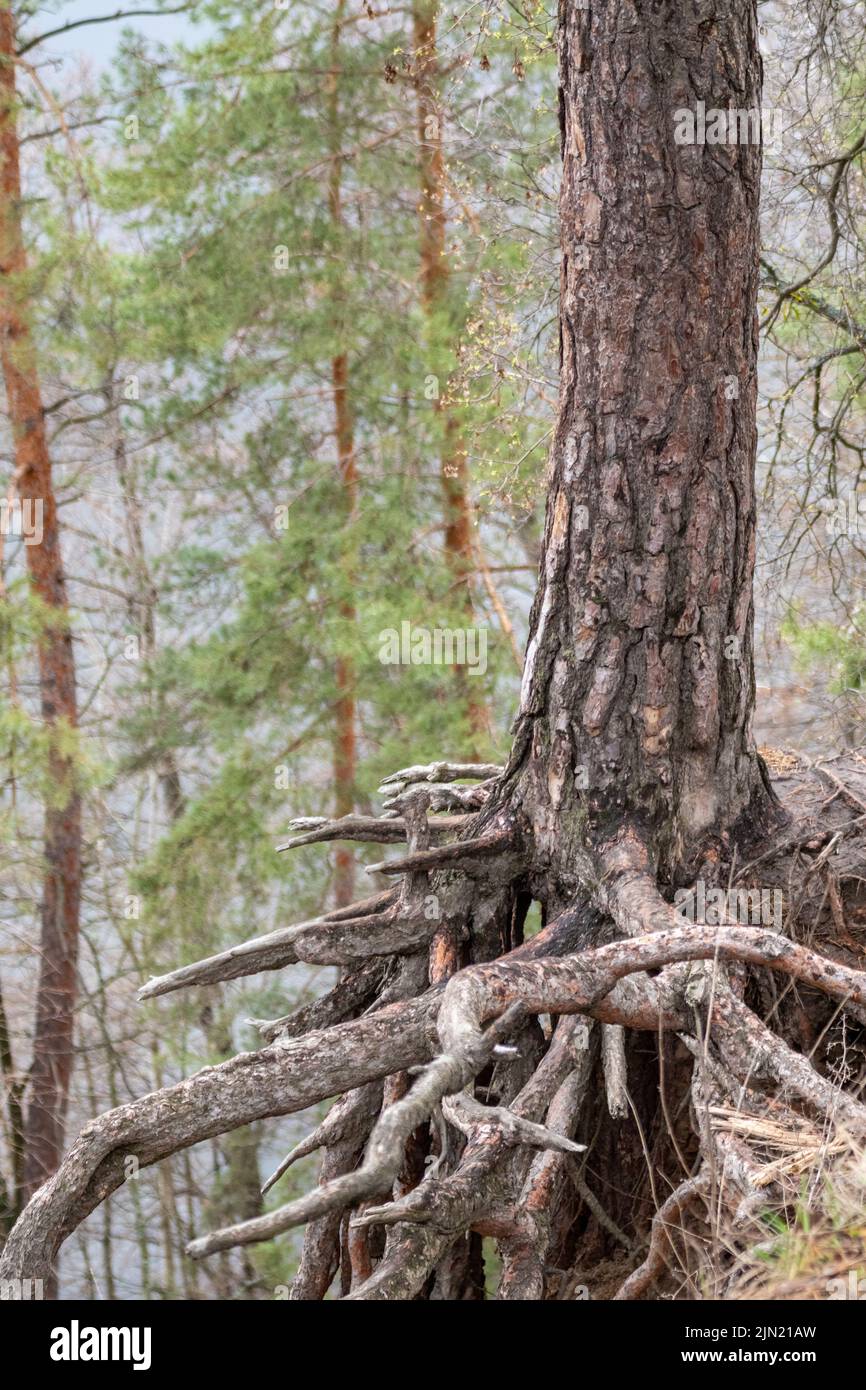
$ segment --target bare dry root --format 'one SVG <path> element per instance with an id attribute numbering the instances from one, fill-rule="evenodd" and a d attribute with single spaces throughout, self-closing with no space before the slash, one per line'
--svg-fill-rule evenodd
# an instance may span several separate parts
<path id="1" fill-rule="evenodd" d="M 64 1238 L 124 1180 L 132 1156 L 143 1166 L 225 1130 L 338 1097 L 326 1118 L 287 1156 L 264 1186 L 271 1190 L 297 1158 L 321 1150 L 320 1183 L 312 1192 L 247 1222 L 204 1234 L 188 1247 L 193 1258 L 270 1239 L 302 1223 L 308 1226 L 292 1298 L 322 1298 L 339 1267 L 350 1299 L 479 1297 L 478 1238 L 488 1236 L 500 1244 L 500 1298 L 574 1297 L 560 1252 L 580 1266 L 579 1234 L 592 1228 L 616 1253 L 623 1272 L 616 1298 L 650 1297 L 661 1281 L 695 1290 L 683 1270 L 723 1212 L 740 1224 L 770 1201 L 784 1202 L 786 1177 L 803 1170 L 804 1152 L 825 1160 L 866 1141 L 866 1105 L 776 1028 L 783 1005 L 807 999 L 858 1028 L 866 1016 L 866 981 L 860 949 L 845 919 L 845 886 L 829 859 L 857 825 L 839 806 L 851 797 L 841 780 L 832 797 L 840 822 L 817 841 L 808 824 L 756 858 L 763 869 L 789 863 L 788 903 L 824 881 L 824 901 L 810 918 L 813 939 L 823 912 L 837 934 L 834 944 L 796 941 L 793 913 L 783 925 L 690 924 L 662 897 L 639 829 L 626 823 L 611 841 L 591 847 L 585 897 L 523 941 L 532 855 L 523 830 L 496 801 L 498 768 L 445 763 L 406 769 L 387 780 L 384 815 L 303 822 L 282 849 L 343 838 L 406 843 L 404 856 L 375 867 L 401 882 L 363 901 L 187 965 L 144 985 L 142 998 L 307 961 L 345 967 L 331 993 L 296 1014 L 258 1024 L 268 1045 L 104 1115 L 85 1127 L 57 1174 L 37 1193 L 9 1237 L 0 1265 L 3 1279 L 47 1277 Z M 691 1134 L 677 1137 L 662 1084 L 662 1104 L 680 1174 L 654 1190 L 655 1215 L 635 1211 L 626 1230 L 607 1208 L 592 1157 L 599 1086 L 611 1122 L 633 1128 L 628 1041 L 637 1032 L 673 1040 L 691 1071 Z M 407 1178 L 407 1144 L 425 1150 L 423 1170 Z M 760 1017 L 768 989 L 776 1002 L 770 1023 Z M 816 851 L 810 864 L 799 860 L 809 834 Z M 845 932 L 855 951 L 836 949 Z"/>

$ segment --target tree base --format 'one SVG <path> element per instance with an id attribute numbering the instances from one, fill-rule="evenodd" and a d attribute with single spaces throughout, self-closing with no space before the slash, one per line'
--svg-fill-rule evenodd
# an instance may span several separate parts
<path id="1" fill-rule="evenodd" d="M 322 1185 L 300 1200 L 192 1242 L 192 1257 L 261 1241 L 308 1222 L 295 1298 L 322 1297 L 337 1268 L 350 1299 L 478 1298 L 482 1277 L 479 1239 L 495 1240 L 501 1264 L 496 1295 L 508 1299 L 701 1296 L 730 1277 L 736 1241 L 720 1247 L 720 1231 L 745 1230 L 765 1211 L 792 1217 L 807 1173 L 827 1174 L 866 1138 L 866 1108 L 859 1101 L 866 1003 L 866 839 L 866 757 L 855 753 L 814 767 L 769 754 L 781 811 L 763 840 L 752 823 L 707 840 L 701 913 L 683 888 L 659 891 L 635 826 L 587 853 L 594 870 L 578 899 L 526 938 L 527 911 L 539 876 L 520 826 L 498 800 L 499 769 L 440 764 L 394 775 L 384 816 L 308 823 L 289 845 L 345 838 L 407 841 L 408 853 L 377 870 L 402 882 L 359 903 L 238 947 L 148 983 L 143 997 L 307 960 L 345 966 L 341 982 L 314 1006 L 260 1027 L 269 1045 L 100 1117 L 85 1128 L 56 1175 L 36 1195 L 12 1232 L 0 1263 L 2 1278 L 37 1277 L 50 1269 L 62 1240 L 123 1178 L 131 1154 L 143 1165 L 216 1133 L 339 1095 L 322 1125 L 282 1163 L 268 1187 L 302 1154 L 323 1150 Z M 742 900 L 759 920 L 731 920 Z"/>

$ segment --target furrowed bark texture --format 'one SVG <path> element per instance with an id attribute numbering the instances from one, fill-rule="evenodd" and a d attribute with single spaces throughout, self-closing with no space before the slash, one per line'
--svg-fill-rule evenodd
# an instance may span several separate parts
<path id="1" fill-rule="evenodd" d="M 758 200 L 760 145 L 676 145 L 675 114 L 680 108 L 760 108 L 761 70 L 752 0 L 687 1 L 674 5 L 560 5 L 561 231 L 561 379 L 559 415 L 551 454 L 542 570 L 532 616 L 513 765 L 525 759 L 531 788 L 525 800 L 539 840 L 567 877 L 587 821 L 603 830 L 631 812 L 647 822 L 661 856 L 673 862 L 704 833 L 734 822 L 764 787 L 750 732 L 754 689 L 752 646 Z"/>
<path id="2" fill-rule="evenodd" d="M 549 462 L 544 542 L 505 794 L 526 825 L 531 851 L 530 889 L 554 913 L 611 874 L 602 846 L 623 838 L 653 880 L 690 882 L 709 842 L 740 822 L 760 820 L 773 804 L 750 732 L 754 700 L 752 591 L 756 514 L 754 493 L 760 144 L 676 144 L 677 111 L 761 107 L 761 68 L 752 0 L 633 6 L 596 2 L 586 9 L 562 0 L 559 15 L 559 101 L 562 157 L 559 410 Z M 659 1103 L 659 1072 L 666 1076 L 671 1111 L 681 1114 L 691 1064 L 676 1041 L 643 1038 L 625 1037 L 621 1058 L 632 1115 L 611 1114 L 609 1062 L 597 1068 L 576 1136 L 594 1139 L 586 1179 L 615 1225 L 635 1239 L 656 1207 L 646 1159 L 662 1172 L 680 1172 L 677 1146 L 690 1158 L 693 1138 L 670 1123 Z M 621 1246 L 585 1202 L 577 1201 L 562 1256 L 577 1263 L 621 1254 Z M 640 910 L 654 911 L 648 889 Z"/>
<path id="3" fill-rule="evenodd" d="M 21 218 L 22 199 L 14 58 L 16 41 L 14 15 L 7 9 L 0 12 L 0 350 L 10 425 L 14 443 L 15 486 L 22 504 L 33 504 L 42 538 L 26 546 L 27 565 L 33 591 L 45 607 L 45 619 L 37 647 L 42 718 L 53 736 L 49 754 L 49 779 L 54 792 L 45 807 L 43 838 L 44 867 L 39 948 L 39 970 L 25 1134 L 24 1191 L 29 1196 L 56 1169 L 62 1153 L 73 1053 L 81 880 L 81 805 L 73 760 L 60 746 L 57 735 L 63 726 L 73 730 L 77 722 L 75 665 L 60 541 L 58 515 L 47 442 L 35 346 L 28 319 L 25 284 L 27 262 Z"/>

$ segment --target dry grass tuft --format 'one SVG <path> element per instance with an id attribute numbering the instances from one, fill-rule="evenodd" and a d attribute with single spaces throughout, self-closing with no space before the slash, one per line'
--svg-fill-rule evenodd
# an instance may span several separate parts
<path id="1" fill-rule="evenodd" d="M 717 1270 L 712 1281 L 717 1291 L 707 1296 L 733 1300 L 816 1300 L 866 1298 L 866 1155 L 860 1147 L 841 1136 L 829 1141 L 805 1123 L 786 1134 L 770 1120 L 760 1134 L 752 1127 L 752 1116 L 718 1115 L 718 1123 L 727 1124 L 769 1153 L 775 1149 L 779 1155 L 759 1170 L 767 1185 L 776 1184 L 781 1197 L 743 1228 L 721 1230 L 725 1252 L 722 1262 L 728 1271 Z"/>

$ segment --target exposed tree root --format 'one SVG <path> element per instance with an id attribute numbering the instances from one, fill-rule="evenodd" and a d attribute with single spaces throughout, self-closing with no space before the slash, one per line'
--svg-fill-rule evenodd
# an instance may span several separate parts
<path id="1" fill-rule="evenodd" d="M 849 911 L 842 845 L 863 856 L 859 830 L 840 807 L 817 840 L 807 816 L 770 854 L 760 848 L 737 874 L 748 882 L 748 864 L 782 875 L 786 856 L 832 849 L 805 880 L 809 946 L 793 938 L 796 926 L 688 923 L 661 894 L 639 826 L 626 822 L 613 837 L 586 847 L 585 894 L 526 941 L 522 938 L 535 850 L 506 807 L 498 807 L 495 769 L 480 768 L 471 790 L 477 811 L 461 840 L 429 847 L 438 808 L 450 810 L 465 790 L 453 782 L 471 775 L 463 764 L 406 769 L 387 783 L 401 817 L 387 822 L 408 845 L 408 855 L 385 868 L 401 873 L 399 888 L 180 968 L 145 985 L 142 997 L 307 960 L 352 967 L 332 991 L 311 1006 L 259 1027 L 270 1044 L 98 1118 L 84 1129 L 58 1172 L 36 1195 L 8 1240 L 0 1265 L 4 1278 L 46 1275 L 63 1240 L 124 1178 L 130 1156 L 143 1166 L 227 1129 L 338 1097 L 325 1119 L 289 1153 L 263 1187 L 268 1191 L 298 1158 L 324 1151 L 318 1188 L 254 1220 L 202 1235 L 188 1247 L 194 1258 L 272 1238 L 308 1222 L 293 1298 L 322 1298 L 341 1264 L 343 1293 L 352 1300 L 462 1296 L 460 1280 L 472 1280 L 471 1235 L 496 1238 L 502 1258 L 499 1298 L 539 1299 L 552 1296 L 558 1252 L 592 1236 L 630 1259 L 647 1234 L 642 1217 L 610 1213 L 591 1177 L 598 1079 L 609 1124 L 634 1125 L 630 1037 L 684 1039 L 693 1120 L 686 1170 L 668 1196 L 657 1197 L 646 1256 L 615 1294 L 620 1300 L 641 1297 L 668 1275 L 671 1233 L 700 1202 L 706 1215 L 744 1218 L 777 1192 L 784 1162 L 762 1158 L 761 1137 L 786 1132 L 826 1136 L 833 1152 L 866 1138 L 866 1107 L 758 1015 L 755 997 L 774 979 L 779 1010 L 794 990 L 821 1019 L 843 1010 L 854 1026 L 866 1015 L 866 976 L 857 953 L 829 950 L 824 938 Z M 426 1133 L 427 1169 L 421 1180 L 404 1176 L 407 1143 Z M 736 856 L 710 845 L 707 862 L 721 883 L 733 881 Z M 833 855 L 836 889 L 820 914 L 811 891 Z M 322 822 L 294 842 L 330 839 L 334 824 Z M 391 837 L 372 816 L 371 839 Z"/>
<path id="2" fill-rule="evenodd" d="M 648 1252 L 644 1262 L 629 1276 L 615 1296 L 616 1300 L 634 1300 L 644 1293 L 666 1266 L 666 1249 L 669 1245 L 671 1224 L 681 1220 L 685 1208 L 691 1203 L 706 1195 L 709 1184 L 707 1174 L 701 1173 L 695 1177 L 687 1179 L 667 1198 L 653 1219 Z"/>

